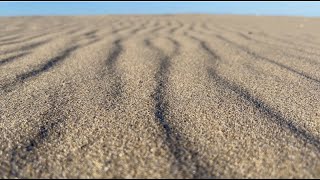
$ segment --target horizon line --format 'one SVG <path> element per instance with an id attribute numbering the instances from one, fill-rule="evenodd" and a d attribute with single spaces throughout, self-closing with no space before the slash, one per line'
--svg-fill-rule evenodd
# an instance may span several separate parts
<path id="1" fill-rule="evenodd" d="M 265 14 L 247 13 L 249 14 L 243 13 L 131 13 L 117 13 L 97 14 L 80 14 L 77 13 L 73 14 L 35 14 L 15 15 L 0 15 L 1 18 L 10 17 L 44 17 L 48 16 L 51 17 L 60 16 L 58 17 L 65 16 L 138 16 L 147 15 L 145 16 L 162 15 L 219 15 L 246 16 L 250 16 L 263 17 L 261 16 L 270 17 L 292 17 L 311 18 L 320 18 L 320 14 L 319 16 L 305 15 L 296 15 L 276 14 Z"/>

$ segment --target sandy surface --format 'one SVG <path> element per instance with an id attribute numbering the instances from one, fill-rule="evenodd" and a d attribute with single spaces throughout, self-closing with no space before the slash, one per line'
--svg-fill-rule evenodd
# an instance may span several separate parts
<path id="1" fill-rule="evenodd" d="M 320 178 L 320 19 L 315 18 L 189 15 L 163 16 L 26 17 L 0 17 L 0 178 L 139 178 L 253 178 Z"/>

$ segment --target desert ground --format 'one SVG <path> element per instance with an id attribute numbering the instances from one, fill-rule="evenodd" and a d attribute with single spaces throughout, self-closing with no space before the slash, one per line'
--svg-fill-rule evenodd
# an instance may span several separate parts
<path id="1" fill-rule="evenodd" d="M 320 178 L 320 18 L 219 15 L 107 15 L 103 16 L 58 16 L 0 17 L 0 178 Z"/>

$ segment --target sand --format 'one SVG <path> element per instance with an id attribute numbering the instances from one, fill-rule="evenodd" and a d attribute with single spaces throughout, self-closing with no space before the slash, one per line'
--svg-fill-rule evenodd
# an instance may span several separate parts
<path id="1" fill-rule="evenodd" d="M 0 17 L 0 178 L 320 178 L 320 18 L 217 15 L 131 15 L 115 16 Z"/>

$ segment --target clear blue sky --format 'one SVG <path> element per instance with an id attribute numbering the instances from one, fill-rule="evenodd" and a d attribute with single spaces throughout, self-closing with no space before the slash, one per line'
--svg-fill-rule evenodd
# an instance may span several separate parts
<path id="1" fill-rule="evenodd" d="M 320 2 L 235 2 L 229 2 L 224 2 L 0 2 L 0 16 L 12 16 L 35 15 L 85 15 L 108 14 L 164 14 L 187 13 L 198 13 L 221 14 L 248 14 L 271 15 L 283 15 L 306 16 L 320 16 Z"/>

